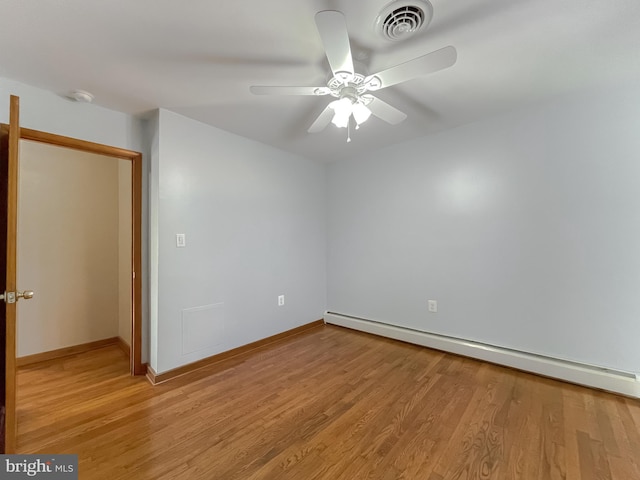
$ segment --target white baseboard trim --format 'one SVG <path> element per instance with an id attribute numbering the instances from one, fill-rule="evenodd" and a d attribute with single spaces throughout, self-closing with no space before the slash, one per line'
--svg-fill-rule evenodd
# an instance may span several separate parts
<path id="1" fill-rule="evenodd" d="M 324 318 L 326 323 L 340 326 L 402 341 L 473 358 L 581 385 L 604 390 L 635 398 L 640 398 L 640 378 L 635 374 L 630 372 L 616 371 L 604 368 L 556 359 L 460 339 L 423 332 L 332 312 L 326 312 Z"/>

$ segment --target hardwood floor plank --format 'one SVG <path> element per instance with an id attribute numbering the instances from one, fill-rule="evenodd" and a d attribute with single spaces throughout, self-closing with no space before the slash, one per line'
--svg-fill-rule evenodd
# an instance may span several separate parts
<path id="1" fill-rule="evenodd" d="M 510 401 L 515 377 L 508 371 L 504 388 L 501 388 L 499 376 L 501 372 L 499 368 L 486 364 L 481 364 L 476 377 L 478 381 L 476 394 L 461 418 L 449 442 L 449 447 L 446 455 L 441 456 L 435 471 L 446 478 L 499 478 L 505 466 L 504 446 L 503 409 L 509 406 L 504 404 Z"/>
<path id="2" fill-rule="evenodd" d="M 460 416 L 466 407 L 472 394 L 471 390 L 452 383 L 438 375 L 434 380 L 433 385 L 426 393 L 403 434 L 384 458 L 380 466 L 383 471 L 397 472 L 397 478 L 424 478 L 427 474 L 431 474 L 433 466 L 430 460 L 436 458 L 443 453 L 449 433 L 444 427 L 451 424 L 445 419 Z"/>
<path id="3" fill-rule="evenodd" d="M 609 454 L 609 461 L 611 470 L 612 478 L 636 478 L 640 479 L 640 469 L 637 463 L 633 462 L 634 456 L 638 461 L 637 452 L 629 441 L 623 423 L 622 419 L 618 411 L 618 404 L 624 404 L 627 399 L 619 398 L 609 402 L 605 397 L 600 403 L 600 407 L 607 412 L 607 418 L 610 423 L 611 434 L 617 447 L 617 452 Z M 613 450 L 609 445 L 608 450 Z"/>
<path id="4" fill-rule="evenodd" d="M 539 476 L 542 479 L 560 480 L 566 478 L 566 464 L 564 426 L 564 422 L 562 398 L 562 392 L 556 385 L 549 382 L 543 382 L 543 392 L 541 396 L 542 402 L 542 415 L 540 419 L 540 424 L 542 427 L 542 459 Z"/>
<path id="5" fill-rule="evenodd" d="M 511 393 L 511 405 L 505 431 L 505 457 L 509 463 L 505 476 L 514 480 L 529 480 L 538 477 L 542 455 L 542 446 L 538 435 L 539 431 L 539 424 L 537 420 L 542 416 L 542 405 L 538 400 L 540 396 L 540 389 L 539 380 L 534 382 L 529 379 L 524 379 L 517 377 Z"/>
<path id="6" fill-rule="evenodd" d="M 596 410 L 596 416 L 598 428 L 603 445 L 607 453 L 615 456 L 619 455 L 620 451 L 613 428 L 614 425 L 608 402 L 596 397 L 596 401 L 594 406 Z"/>
<path id="7" fill-rule="evenodd" d="M 573 385 L 569 385 L 562 391 L 563 399 L 563 403 L 565 442 L 565 454 L 568 479 L 576 478 L 580 478 L 580 466 L 579 447 L 577 439 L 578 432 L 588 430 L 584 414 L 585 406 L 582 397 L 582 388 Z"/>
<path id="8" fill-rule="evenodd" d="M 128 376 L 129 361 L 117 346 L 26 367 L 18 372 L 18 451 L 25 453 L 78 453 L 82 480 L 211 480 L 284 480 L 288 479 L 323 480 L 464 480 L 476 479 L 515 480 L 589 480 L 593 479 L 640 480 L 640 402 L 433 350 L 327 325 L 190 373 L 155 387 L 143 379 Z"/>

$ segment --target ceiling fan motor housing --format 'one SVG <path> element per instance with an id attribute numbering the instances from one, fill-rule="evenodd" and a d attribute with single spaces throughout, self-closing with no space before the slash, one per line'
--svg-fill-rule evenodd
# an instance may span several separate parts
<path id="1" fill-rule="evenodd" d="M 375 23 L 375 28 L 378 34 L 388 41 L 399 41 L 404 40 L 414 35 L 419 31 L 427 27 L 433 16 L 433 8 L 431 4 L 428 0 L 397 0 L 384 7 L 377 17 Z"/>

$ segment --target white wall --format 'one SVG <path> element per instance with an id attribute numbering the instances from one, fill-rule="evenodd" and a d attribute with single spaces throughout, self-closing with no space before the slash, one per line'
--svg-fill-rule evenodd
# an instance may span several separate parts
<path id="1" fill-rule="evenodd" d="M 112 158 L 35 142 L 22 141 L 20 145 L 19 204 L 18 213 L 18 284 L 20 288 L 34 290 L 36 294 L 33 299 L 19 304 L 17 328 L 17 349 L 19 357 L 44 352 L 118 336 L 118 252 L 119 248 L 118 229 L 118 162 Z"/>
<path id="2" fill-rule="evenodd" d="M 160 111 L 156 110 L 148 119 L 145 125 L 145 136 L 150 154 L 148 177 L 149 181 L 149 200 L 148 204 L 149 234 L 149 321 L 147 325 L 148 331 L 149 365 L 156 369 L 158 364 L 158 319 L 159 315 L 158 308 L 159 301 L 158 297 L 159 285 L 159 237 L 158 222 L 159 214 L 158 210 L 159 196 L 159 167 L 160 163 L 159 154 L 159 121 Z"/>
<path id="3" fill-rule="evenodd" d="M 158 258 L 157 272 L 158 298 L 157 317 L 151 319 L 151 329 L 157 331 L 157 360 L 151 366 L 159 373 L 278 333 L 322 318 L 325 306 L 325 166 L 220 130 L 161 109 L 159 116 L 159 147 L 157 156 L 153 156 L 151 179 L 158 179 L 157 197 L 151 199 L 151 218 L 157 218 L 158 252 L 151 251 L 151 258 Z M 176 233 L 186 233 L 186 248 L 176 248 Z M 277 307 L 277 297 L 280 293 L 286 296 L 286 306 Z"/>
<path id="4" fill-rule="evenodd" d="M 601 91 L 563 99 L 384 149 L 369 156 L 331 164 L 328 174 L 328 310 L 388 323 L 611 368 L 640 372 L 640 294 L 640 134 L 640 90 Z M 427 299 L 438 299 L 439 313 L 427 313 Z"/>
<path id="5" fill-rule="evenodd" d="M 23 127 L 138 151 L 143 153 L 142 250 L 142 359 L 145 363 L 148 359 L 148 334 L 149 303 L 148 274 L 149 267 L 148 256 L 148 193 L 149 151 L 144 131 L 146 122 L 138 118 L 91 104 L 84 104 L 73 102 L 54 93 L 34 87 L 12 80 L 0 77 L 0 123 L 9 123 L 9 95 L 16 95 L 20 97 L 20 122 Z"/>
<path id="6" fill-rule="evenodd" d="M 132 265 L 132 175 L 131 162 L 127 160 L 117 160 L 118 176 L 118 335 L 127 345 L 131 345 L 132 291 L 131 277 Z"/>
<path id="7" fill-rule="evenodd" d="M 368 157 L 332 164 L 329 168 L 328 203 L 328 310 L 622 370 L 640 371 L 637 284 L 640 270 L 638 189 L 640 140 L 639 92 L 626 90 L 567 98 L 385 149 Z M 72 103 L 55 94 L 0 78 L 0 122 L 8 121 L 8 94 L 21 95 L 22 126 L 140 151 L 145 155 L 143 206 L 143 359 L 147 358 L 147 337 L 151 365 L 160 372 L 321 317 L 324 306 L 324 167 L 165 111 L 145 122 L 97 106 Z M 223 343 L 183 355 L 182 318 L 197 325 L 203 312 L 188 308 L 224 304 L 205 311 L 210 318 L 224 319 Z M 187 233 L 187 249 L 174 248 L 177 233 Z M 439 300 L 439 313 L 427 314 L 426 299 Z M 282 310 L 274 306 L 275 295 L 287 294 L 287 304 Z M 148 177 L 152 211 L 148 210 L 146 199 Z M 147 243 L 153 260 L 147 263 Z M 147 222 L 154 233 L 147 238 Z M 149 309 L 152 320 L 147 334 Z"/>
<path id="8" fill-rule="evenodd" d="M 9 114 L 9 101 L 10 95 L 16 95 L 20 97 L 20 122 L 23 127 L 75 138 L 138 151 L 142 151 L 141 122 L 132 116 L 90 104 L 77 103 L 54 93 L 4 78 L 0 77 L 0 122 L 8 124 Z"/>

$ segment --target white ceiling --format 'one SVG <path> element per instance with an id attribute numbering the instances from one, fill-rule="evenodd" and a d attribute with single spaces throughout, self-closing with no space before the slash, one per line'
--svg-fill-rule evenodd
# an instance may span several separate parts
<path id="1" fill-rule="evenodd" d="M 73 88 L 92 91 L 97 105 L 129 113 L 139 113 L 162 107 L 240 135 L 311 158 L 329 161 L 365 152 L 574 91 L 599 91 L 640 85 L 640 2 L 636 0 L 431 0 L 435 15 L 429 27 L 418 35 L 399 44 L 380 39 L 372 28 L 377 15 L 389 0 L 243 0 L 239 1 L 99 0 L 0 0 L 0 75 L 64 95 Z M 354 55 L 373 73 L 448 45 L 456 46 L 459 59 L 454 67 L 376 92 L 377 96 L 408 114 L 406 121 L 394 127 L 374 117 L 353 134 L 353 142 L 346 144 L 346 131 L 330 125 L 322 132 L 309 135 L 307 128 L 330 100 L 326 97 L 257 97 L 248 92 L 251 85 L 324 85 L 329 76 L 329 68 L 314 21 L 315 12 L 327 9 L 340 10 L 345 14 Z"/>

